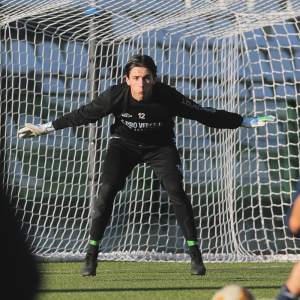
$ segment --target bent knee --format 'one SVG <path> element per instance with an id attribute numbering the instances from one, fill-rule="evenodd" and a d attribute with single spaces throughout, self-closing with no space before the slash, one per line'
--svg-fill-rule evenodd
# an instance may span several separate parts
<path id="1" fill-rule="evenodd" d="M 104 198 L 113 196 L 113 197 L 121 190 L 122 190 L 125 183 L 125 179 L 118 176 L 118 174 L 111 173 L 107 173 L 103 175 L 103 181 L 100 192 Z"/>
<path id="2" fill-rule="evenodd" d="M 300 235 L 300 218 L 291 217 L 289 221 L 289 227 L 292 233 L 297 237 L 299 237 Z"/>

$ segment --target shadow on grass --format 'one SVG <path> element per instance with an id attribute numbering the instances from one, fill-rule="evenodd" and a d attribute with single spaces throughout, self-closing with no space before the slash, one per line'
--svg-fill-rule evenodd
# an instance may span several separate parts
<path id="1" fill-rule="evenodd" d="M 176 290 L 180 291 L 187 290 L 216 290 L 222 287 L 223 286 L 216 286 L 212 287 L 189 287 L 159 288 L 122 288 L 116 289 L 118 288 L 98 289 L 77 289 L 67 290 L 59 289 L 51 290 L 43 289 L 39 289 L 38 292 L 49 293 L 69 293 L 88 292 L 126 292 L 130 291 L 133 292 L 135 291 L 139 292 L 144 291 L 146 292 L 151 291 L 176 291 Z M 271 286 L 273 287 L 267 286 L 243 286 L 246 288 L 250 290 L 259 289 L 276 289 L 280 290 L 281 286 Z"/>

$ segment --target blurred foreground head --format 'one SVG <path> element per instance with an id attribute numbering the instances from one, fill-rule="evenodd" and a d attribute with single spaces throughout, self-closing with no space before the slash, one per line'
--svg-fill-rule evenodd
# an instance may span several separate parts
<path id="1" fill-rule="evenodd" d="M 1 284 L 0 284 L 2 293 L 10 299 L 18 299 L 27 300 L 34 299 L 40 280 L 36 262 L 32 254 L 30 253 L 29 248 L 25 241 L 25 237 L 21 231 L 21 224 L 15 220 L 15 210 L 9 203 L 9 198 L 4 192 L 1 185 L 0 190 L 0 233 L 1 239 L 0 256 L 2 259 L 1 264 L 2 274 Z"/>

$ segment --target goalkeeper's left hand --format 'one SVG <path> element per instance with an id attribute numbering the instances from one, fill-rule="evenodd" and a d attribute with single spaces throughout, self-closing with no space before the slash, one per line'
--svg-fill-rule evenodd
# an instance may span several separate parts
<path id="1" fill-rule="evenodd" d="M 18 131 L 19 135 L 19 138 L 30 138 L 48 134 L 49 133 L 55 130 L 52 124 L 52 122 L 50 122 L 46 124 L 42 124 L 34 125 L 36 124 L 27 123 L 26 126 Z"/>
<path id="2" fill-rule="evenodd" d="M 243 121 L 240 127 L 252 128 L 265 126 L 267 122 L 274 122 L 276 121 L 276 117 L 269 115 L 267 116 L 258 117 L 244 118 Z"/>

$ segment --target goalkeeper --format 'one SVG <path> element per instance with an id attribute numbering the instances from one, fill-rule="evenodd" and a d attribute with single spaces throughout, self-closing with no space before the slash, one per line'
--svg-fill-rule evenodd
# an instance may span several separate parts
<path id="1" fill-rule="evenodd" d="M 146 163 L 151 166 L 169 196 L 178 223 L 188 244 L 191 258 L 191 275 L 205 275 L 206 269 L 204 265 L 198 243 L 197 233 L 191 203 L 183 188 L 182 180 L 183 180 L 181 160 L 175 144 L 174 124 L 173 117 L 180 117 L 195 120 L 207 126 L 222 129 L 234 129 L 240 127 L 252 128 L 262 126 L 267 122 L 276 120 L 273 116 L 245 118 L 238 114 L 209 107 L 204 107 L 184 96 L 175 89 L 163 83 L 157 82 L 157 68 L 152 58 L 146 55 L 133 55 L 125 66 L 126 82 L 110 87 L 99 95 L 95 100 L 51 122 L 41 125 L 26 124 L 25 128 L 19 130 L 19 137 L 24 138 L 40 136 L 56 130 L 93 123 L 110 114 L 114 114 L 115 122 L 110 128 L 111 138 L 103 166 L 101 190 L 93 208 L 92 223 L 90 233 L 90 243 L 81 272 L 83 276 L 96 275 L 97 260 L 100 243 L 112 214 L 114 199 L 117 193 L 123 189 L 126 179 L 136 165 L 140 163 Z"/>

